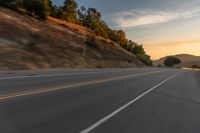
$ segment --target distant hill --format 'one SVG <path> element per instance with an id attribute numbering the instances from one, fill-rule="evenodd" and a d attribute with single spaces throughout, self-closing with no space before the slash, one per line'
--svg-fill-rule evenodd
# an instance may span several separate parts
<path id="1" fill-rule="evenodd" d="M 98 36 L 91 30 L 82 26 L 70 23 L 57 19 L 49 17 L 46 22 L 40 21 L 36 19 L 25 14 L 21 15 L 11 10 L 1 7 L 0 8 L 0 69 L 27 69 L 50 68 L 106 68 L 129 67 L 139 67 L 145 65 L 139 61 L 136 56 L 120 47 L 119 45 L 111 41 Z"/>
<path id="2" fill-rule="evenodd" d="M 174 56 L 180 59 L 181 59 L 182 63 L 180 65 L 184 67 L 191 67 L 193 65 L 199 65 L 200 67 L 200 56 L 196 56 L 188 54 L 179 54 L 177 55 L 172 55 Z M 164 60 L 168 57 L 167 56 L 162 58 L 161 58 L 158 60 L 154 61 L 154 65 L 156 66 L 160 64 L 163 65 Z"/>

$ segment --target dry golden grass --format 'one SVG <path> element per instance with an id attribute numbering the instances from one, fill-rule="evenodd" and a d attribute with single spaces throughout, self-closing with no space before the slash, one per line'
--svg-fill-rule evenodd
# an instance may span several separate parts
<path id="1" fill-rule="evenodd" d="M 48 21 L 52 23 L 53 23 L 65 26 L 71 29 L 79 32 L 84 35 L 91 35 L 91 36 L 96 34 L 91 30 L 85 27 L 72 23 L 67 22 L 56 18 L 50 17 L 48 17 Z"/>
<path id="2" fill-rule="evenodd" d="M 128 52 L 124 50 L 116 44 L 99 36 L 95 36 L 94 32 L 82 26 L 70 23 L 57 19 L 50 17 L 47 22 L 43 22 L 36 19 L 27 15 L 21 15 L 17 13 L 7 9 L 0 7 L 0 27 L 1 31 L 0 42 L 0 69 L 26 69 L 49 68 L 103 68 L 108 67 L 112 68 L 117 67 L 129 67 L 144 66 L 141 62 L 137 60 L 135 56 Z M 90 44 L 85 42 L 90 41 Z"/>

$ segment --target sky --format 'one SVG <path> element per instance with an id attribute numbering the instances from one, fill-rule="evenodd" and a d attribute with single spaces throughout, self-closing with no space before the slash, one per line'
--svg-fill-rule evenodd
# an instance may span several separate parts
<path id="1" fill-rule="evenodd" d="M 186 54 L 200 55 L 200 0 L 77 0 L 78 6 L 94 7 L 100 11 L 102 15 L 102 19 L 113 29 L 121 29 L 125 31 L 127 35 L 128 39 L 132 40 L 144 46 L 146 52 L 154 59 L 158 59 L 164 56 L 169 55 L 182 54 Z M 63 3 L 63 0 L 53 0 L 54 3 L 60 5 Z"/>

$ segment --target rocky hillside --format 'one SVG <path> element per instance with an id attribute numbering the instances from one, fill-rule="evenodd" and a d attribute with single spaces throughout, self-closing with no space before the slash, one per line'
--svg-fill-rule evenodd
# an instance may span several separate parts
<path id="1" fill-rule="evenodd" d="M 53 18 L 49 18 L 47 22 L 43 22 L 36 19 L 25 14 L 21 15 L 11 10 L 0 7 L 0 69 L 26 69 L 49 68 L 92 68 L 133 67 L 137 67 L 144 66 L 134 55 L 126 51 L 116 44 L 111 41 L 98 36 L 95 36 L 94 32 L 84 27 L 74 24 L 69 23 Z"/>
<path id="2" fill-rule="evenodd" d="M 196 56 L 187 54 L 180 54 L 178 55 L 173 55 L 176 57 L 180 59 L 181 59 L 182 63 L 180 65 L 184 67 L 190 67 L 194 65 L 196 65 L 200 66 L 200 56 Z M 155 61 L 154 62 L 155 67 L 156 66 L 160 64 L 163 65 L 163 63 L 166 58 L 167 57 L 164 57 L 160 59 Z"/>

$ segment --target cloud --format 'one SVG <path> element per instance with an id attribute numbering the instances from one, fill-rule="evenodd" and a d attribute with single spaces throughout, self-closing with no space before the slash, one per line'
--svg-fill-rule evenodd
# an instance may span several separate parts
<path id="1" fill-rule="evenodd" d="M 167 42 L 153 43 L 148 43 L 147 46 L 152 47 L 162 46 L 163 47 L 170 47 L 175 46 L 173 47 L 178 46 L 186 45 L 195 44 L 199 45 L 200 43 L 200 39 L 194 39 L 192 40 L 181 40 L 177 41 Z"/>
<path id="2" fill-rule="evenodd" d="M 118 13 L 115 14 L 112 18 L 112 20 L 116 27 L 125 28 L 148 25 L 164 23 L 172 21 L 178 19 L 184 19 L 193 17 L 197 15 L 198 15 L 199 11 L 194 10 L 196 11 L 177 12 L 172 12 L 156 11 L 158 12 L 152 11 L 143 11 L 132 10 L 128 11 L 122 11 Z"/>

